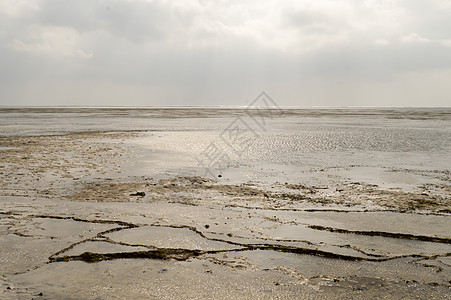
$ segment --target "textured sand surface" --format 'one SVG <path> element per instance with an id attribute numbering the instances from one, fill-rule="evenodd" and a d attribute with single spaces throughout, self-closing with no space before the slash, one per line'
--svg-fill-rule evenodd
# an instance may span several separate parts
<path id="1" fill-rule="evenodd" d="M 203 299 L 210 298 L 245 299 L 381 299 L 443 299 L 449 295 L 451 284 L 451 171 L 450 166 L 451 120 L 449 111 L 291 111 L 268 122 L 239 155 L 219 138 L 227 126 L 243 115 L 239 110 L 151 110 L 103 109 L 88 111 L 82 109 L 30 110 L 2 110 L 0 145 L 0 299 L 7 299 L 150 299 Z M 209 168 L 215 176 L 210 178 L 196 159 L 212 141 L 228 156 L 225 169 Z"/>

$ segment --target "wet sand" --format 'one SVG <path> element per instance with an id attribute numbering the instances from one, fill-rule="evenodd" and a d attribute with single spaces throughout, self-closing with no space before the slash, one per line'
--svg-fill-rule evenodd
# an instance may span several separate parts
<path id="1" fill-rule="evenodd" d="M 291 110 L 268 120 L 245 150 L 238 155 L 218 138 L 237 117 L 245 117 L 240 110 L 159 109 L 35 109 L 1 110 L 0 163 L 1 192 L 0 197 L 0 299 L 131 299 L 212 299 L 380 299 L 443 299 L 451 293 L 451 174 L 449 153 L 451 149 L 451 111 L 359 110 Z M 196 159 L 213 140 L 227 155 L 226 168 L 206 170 Z"/>

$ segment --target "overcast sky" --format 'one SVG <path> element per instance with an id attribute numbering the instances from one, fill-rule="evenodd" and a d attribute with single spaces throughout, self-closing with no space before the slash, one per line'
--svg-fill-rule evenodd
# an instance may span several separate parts
<path id="1" fill-rule="evenodd" d="M 244 105 L 265 90 L 280 106 L 451 106 L 451 0 L 166 0 L 0 0 L 0 105 Z"/>

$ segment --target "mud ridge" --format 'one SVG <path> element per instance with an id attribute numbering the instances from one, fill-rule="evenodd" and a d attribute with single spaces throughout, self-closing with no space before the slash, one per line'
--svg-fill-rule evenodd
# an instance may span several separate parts
<path id="1" fill-rule="evenodd" d="M 395 233 L 380 231 L 356 231 L 336 228 L 317 225 L 306 225 L 310 228 L 316 230 L 333 232 L 351 234 L 373 236 L 377 236 L 393 238 L 402 239 L 423 241 L 440 243 L 451 244 L 451 238 L 438 237 L 434 237 L 421 235 L 417 235 L 401 233 Z"/>
<path id="2" fill-rule="evenodd" d="M 304 243 L 313 246 L 317 246 L 319 245 L 307 240 L 291 239 L 276 239 L 264 237 L 259 237 L 254 239 L 269 241 L 291 243 Z M 386 256 L 372 253 L 368 253 L 361 249 L 348 245 L 344 245 L 326 244 L 329 246 L 350 249 L 354 250 L 367 256 L 383 258 L 386 258 Z M 235 242 L 214 238 L 204 237 L 212 241 L 224 242 L 238 246 L 247 247 L 254 244 L 248 244 Z M 253 239 L 253 238 L 229 234 L 214 232 L 210 232 L 208 233 L 219 235 L 227 235 L 231 237 L 242 239 Z M 268 245 L 274 245 L 273 243 Z"/>
<path id="3" fill-rule="evenodd" d="M 49 263 L 58 262 L 81 261 L 88 263 L 96 263 L 101 261 L 105 261 L 121 259 L 143 259 L 166 260 L 172 259 L 180 261 L 184 261 L 190 258 L 197 257 L 207 254 L 213 254 L 229 252 L 256 251 L 254 250 L 273 251 L 297 254 L 312 255 L 327 258 L 351 261 L 384 261 L 394 258 L 367 258 L 357 257 L 333 253 L 315 249 L 309 249 L 285 246 L 260 244 L 261 245 L 248 245 L 242 249 L 219 250 L 205 251 L 201 250 L 177 249 L 164 248 L 146 251 L 111 253 L 99 253 L 85 252 L 76 256 L 49 257 Z"/>
<path id="4" fill-rule="evenodd" d="M 92 220 L 82 219 L 77 217 L 73 217 L 67 216 L 69 217 L 59 216 L 39 215 L 30 215 L 30 217 L 35 218 L 45 218 L 52 219 L 67 220 L 71 220 L 79 222 L 91 223 L 104 224 L 114 224 L 118 225 L 123 226 L 126 228 L 132 228 L 139 227 L 139 225 L 136 225 L 132 223 L 116 220 L 102 220 L 104 219 L 96 220 Z"/>
<path id="5" fill-rule="evenodd" d="M 398 257 L 395 257 L 367 258 L 340 254 L 316 249 L 313 249 L 294 247 L 278 245 L 271 245 L 263 244 L 261 245 L 248 245 L 249 250 L 267 250 L 288 253 L 309 255 L 322 257 L 325 258 L 335 259 L 349 261 L 372 261 L 376 262 L 385 261 L 393 259 Z"/>
<path id="6" fill-rule="evenodd" d="M 397 213 L 410 214 L 423 215 L 444 216 L 448 216 L 451 212 L 447 210 L 429 211 L 417 211 L 401 209 L 390 209 L 386 208 L 376 209 L 364 209 L 360 210 L 356 209 L 349 209 L 319 208 L 305 208 L 307 209 L 299 208 L 274 208 L 260 207 L 248 206 L 233 204 L 228 204 L 223 207 L 238 208 L 253 210 L 281 211 L 296 212 L 313 212 L 311 213 L 320 212 L 326 212 L 349 213 L 372 213 L 376 212 Z"/>
<path id="7" fill-rule="evenodd" d="M 113 224 L 120 225 L 121 227 L 112 228 L 98 233 L 93 237 L 77 242 L 55 253 L 49 257 L 49 262 L 82 261 L 93 263 L 105 260 L 126 259 L 153 259 L 166 260 L 170 259 L 183 260 L 193 257 L 197 257 L 206 254 L 212 254 L 226 252 L 249 251 L 260 250 L 309 255 L 341 260 L 354 261 L 373 261 L 378 262 L 390 260 L 398 258 L 409 257 L 428 259 L 436 256 L 417 255 L 397 256 L 389 257 L 369 254 L 353 248 L 355 250 L 371 257 L 363 257 L 341 254 L 315 249 L 273 244 L 250 244 L 230 241 L 218 238 L 210 238 L 193 226 L 185 225 L 169 225 L 151 224 L 147 226 L 174 228 L 186 228 L 196 233 L 207 240 L 221 242 L 242 247 L 241 249 L 218 250 L 205 251 L 175 248 L 158 248 L 147 245 L 133 245 L 125 243 L 113 241 L 103 235 L 113 232 L 140 227 L 140 225 L 117 220 L 88 220 L 75 217 L 37 215 L 32 217 L 41 218 L 71 220 L 90 223 Z M 57 256 L 71 249 L 80 244 L 91 241 L 96 241 L 100 239 L 105 242 L 130 246 L 140 246 L 148 248 L 153 250 L 146 251 L 111 253 L 96 253 L 86 252 L 77 256 Z M 451 243 L 451 239 L 443 238 L 383 232 L 378 232 L 352 231 L 315 225 L 308 225 L 312 229 L 343 233 L 368 235 L 373 236 L 381 236 L 419 240 L 444 243 Z M 290 240 L 279 240 L 286 242 L 292 241 Z"/>
<path id="8" fill-rule="evenodd" d="M 155 250 L 143 251 L 131 252 L 111 253 L 101 254 L 99 253 L 85 252 L 82 254 L 77 256 L 73 256 L 51 257 L 49 262 L 60 262 L 79 261 L 83 261 L 89 263 L 96 263 L 102 261 L 114 260 L 119 259 L 145 259 L 166 260 L 173 259 L 181 261 L 184 261 L 192 257 L 195 257 L 209 252 L 198 250 L 176 249 L 159 249 Z M 222 251 L 212 251 L 213 253 L 217 253 Z"/>
<path id="9" fill-rule="evenodd" d="M 50 262 L 56 256 L 68 251 L 72 249 L 76 246 L 87 242 L 94 241 L 98 240 L 99 238 L 103 238 L 103 235 L 114 232 L 118 231 L 129 228 L 127 227 L 116 227 L 118 228 L 114 228 L 97 233 L 95 236 L 87 239 L 82 240 L 78 242 L 74 243 L 67 247 L 51 255 L 49 258 Z M 106 241 L 109 242 L 111 241 Z"/>

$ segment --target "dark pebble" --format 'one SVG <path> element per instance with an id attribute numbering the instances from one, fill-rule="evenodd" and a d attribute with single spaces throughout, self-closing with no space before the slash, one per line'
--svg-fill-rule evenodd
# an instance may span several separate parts
<path id="1" fill-rule="evenodd" d="M 137 196 L 144 197 L 146 195 L 145 192 L 139 191 L 140 192 L 136 192 L 129 195 L 131 196 Z"/>

